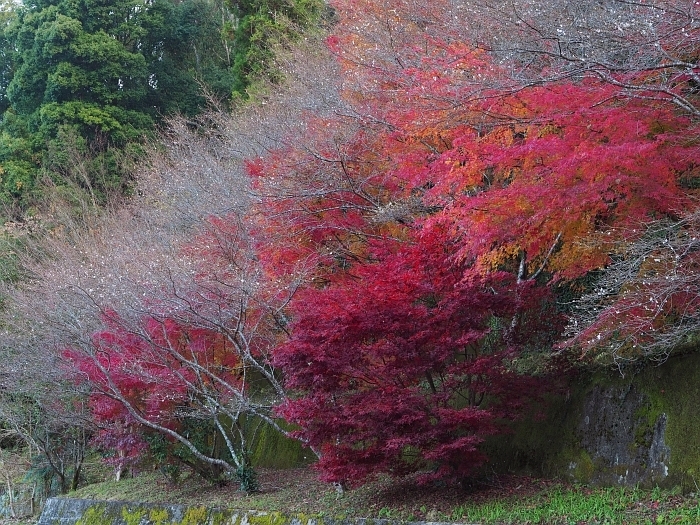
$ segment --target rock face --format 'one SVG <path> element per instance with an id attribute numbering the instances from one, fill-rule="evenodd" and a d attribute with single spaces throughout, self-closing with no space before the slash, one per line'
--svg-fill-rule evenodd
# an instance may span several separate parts
<path id="1" fill-rule="evenodd" d="M 82 500 L 53 498 L 49 498 L 45 504 L 38 523 L 42 525 L 71 525 L 77 523 L 89 507 L 92 502 L 86 500 Z"/>
<path id="2" fill-rule="evenodd" d="M 627 369 L 624 376 L 616 369 L 606 370 L 580 371 L 574 380 L 567 383 L 567 390 L 561 395 L 552 397 L 546 407 L 539 407 L 532 416 L 515 423 L 511 434 L 493 437 L 485 445 L 485 451 L 492 461 L 488 466 L 492 471 L 522 473 L 567 478 L 577 482 L 610 485 L 679 487 L 683 490 L 696 491 L 700 480 L 700 355 L 698 351 L 682 355 L 674 356 L 662 364 Z"/>
<path id="3" fill-rule="evenodd" d="M 579 438 L 580 445 L 592 462 L 590 481 L 603 484 L 642 485 L 656 485 L 662 483 L 669 473 L 670 450 L 665 441 L 667 418 L 666 413 L 661 413 L 651 425 L 645 411 L 650 402 L 644 393 L 631 383 L 623 386 L 595 386 L 585 397 L 582 416 L 576 432 Z M 572 472 L 580 466 L 573 462 L 569 467 Z"/>

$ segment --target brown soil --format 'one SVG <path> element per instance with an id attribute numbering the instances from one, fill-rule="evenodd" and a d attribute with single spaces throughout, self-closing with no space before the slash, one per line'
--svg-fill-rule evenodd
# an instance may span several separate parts
<path id="1" fill-rule="evenodd" d="M 258 474 L 260 491 L 252 496 L 241 492 L 236 484 L 223 487 L 203 486 L 201 480 L 187 478 L 168 488 L 168 482 L 161 478 L 157 482 L 162 489 L 154 492 L 170 495 L 170 503 L 187 503 L 195 500 L 198 504 L 233 507 L 249 510 L 277 510 L 292 513 L 296 512 L 371 517 L 435 521 L 448 518 L 454 508 L 467 503 L 473 504 L 488 500 L 511 498 L 524 498 L 551 488 L 556 482 L 523 476 L 503 476 L 491 479 L 483 478 L 463 487 L 446 485 L 419 485 L 410 479 L 401 480 L 380 478 L 358 488 L 340 493 L 335 487 L 318 480 L 316 472 L 311 468 L 282 470 L 261 469 Z"/>

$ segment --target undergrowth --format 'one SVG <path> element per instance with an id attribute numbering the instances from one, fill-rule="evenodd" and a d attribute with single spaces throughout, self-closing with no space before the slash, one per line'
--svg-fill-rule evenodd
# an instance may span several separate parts
<path id="1" fill-rule="evenodd" d="M 599 488 L 520 476 L 483 479 L 467 487 L 419 487 L 407 480 L 399 482 L 384 477 L 357 489 L 339 494 L 333 487 L 317 481 L 311 469 L 280 470 L 260 470 L 260 492 L 252 495 L 240 492 L 235 484 L 225 488 L 204 486 L 195 476 L 185 476 L 175 485 L 156 472 L 142 473 L 134 478 L 92 484 L 72 493 L 71 497 L 163 503 L 191 504 L 235 508 L 243 510 L 262 510 L 341 518 L 359 517 L 468 523 L 530 525 L 628 525 L 700 524 L 700 505 L 696 494 L 682 495 L 678 492 L 635 488 Z"/>

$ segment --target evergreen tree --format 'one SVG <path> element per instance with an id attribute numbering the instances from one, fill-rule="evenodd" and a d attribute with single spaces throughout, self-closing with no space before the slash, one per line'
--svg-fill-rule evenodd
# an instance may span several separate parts
<path id="1" fill-rule="evenodd" d="M 281 73 L 275 69 L 272 63 L 274 46 L 294 40 L 305 30 L 319 23 L 324 13 L 324 2 L 320 0 L 233 0 L 231 8 L 237 19 L 235 26 L 231 28 L 235 36 L 235 49 L 232 64 L 235 82 L 233 86 L 233 91 L 244 95 L 254 79 L 263 78 L 276 83 L 282 79 Z"/>
<path id="2" fill-rule="evenodd" d="M 123 160 L 125 151 L 134 151 L 162 117 L 176 113 L 195 116 L 207 102 L 202 89 L 225 101 L 236 93 L 245 97 L 255 79 L 278 80 L 282 77 L 271 65 L 275 46 L 298 38 L 301 30 L 317 23 L 324 3 L 320 0 L 243 0 L 230 4 L 225 0 L 40 0 L 20 6 L 12 5 L 1 12 L 0 107 L 3 117 L 0 126 L 0 202 L 27 208 L 43 198 L 37 180 L 51 181 L 51 187 L 70 187 L 67 193 L 85 191 L 96 204 L 104 195 L 127 189 L 130 176 Z M 75 155 L 87 159 L 79 176 L 75 174 Z"/>
<path id="3" fill-rule="evenodd" d="M 140 20 L 150 15 L 150 7 L 136 0 L 119 2 L 60 0 L 53 4 L 41 2 L 20 9 L 16 22 L 8 31 L 8 39 L 16 45 L 16 69 L 6 91 L 11 108 L 28 119 L 30 132 L 38 132 L 44 140 L 55 136 L 59 127 L 65 125 L 77 128 L 83 136 L 90 137 L 103 133 L 117 144 L 136 138 L 153 124 L 150 112 L 143 106 L 149 86 L 147 65 L 142 49 L 144 31 Z"/>

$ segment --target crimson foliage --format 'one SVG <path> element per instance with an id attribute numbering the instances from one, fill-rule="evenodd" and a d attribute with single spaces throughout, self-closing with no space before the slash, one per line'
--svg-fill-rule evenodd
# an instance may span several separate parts
<path id="1" fill-rule="evenodd" d="M 81 380 L 89 382 L 93 389 L 89 405 L 99 429 L 94 443 L 107 452 L 107 462 L 119 472 L 138 463 L 148 451 L 147 437 L 155 432 L 165 433 L 170 443 L 175 443 L 192 416 L 200 421 L 199 426 L 227 419 L 230 414 L 215 405 L 230 403 L 234 391 L 240 394 L 245 393 L 245 386 L 241 380 L 239 356 L 229 348 L 222 336 L 211 330 L 181 324 L 174 320 L 145 316 L 141 322 L 143 331 L 135 331 L 116 312 L 110 311 L 103 315 L 105 329 L 92 336 L 93 352 L 88 353 L 69 348 L 63 353 L 82 373 Z M 207 477 L 214 479 L 223 472 L 215 473 L 210 466 L 189 454 L 189 463 Z"/>
<path id="2" fill-rule="evenodd" d="M 459 268 L 449 262 L 451 242 L 434 235 L 377 256 L 377 261 L 360 267 L 324 289 L 308 289 L 297 301 L 292 340 L 277 349 L 275 364 L 289 373 L 288 387 L 304 394 L 280 408 L 284 416 L 303 428 L 298 434 L 322 452 L 319 466 L 325 480 L 357 482 L 380 472 L 399 474 L 428 469 L 422 479 L 461 479 L 486 460 L 478 448 L 484 437 L 499 431 L 499 420 L 515 418 L 526 402 L 542 393 L 542 384 L 535 378 L 515 372 L 519 337 L 532 326 L 510 324 L 518 313 L 510 297 L 515 287 L 521 286 L 523 297 L 540 295 L 534 287 L 517 285 L 512 275 L 500 273 L 488 277 L 489 288 L 482 279 L 463 281 Z"/>

